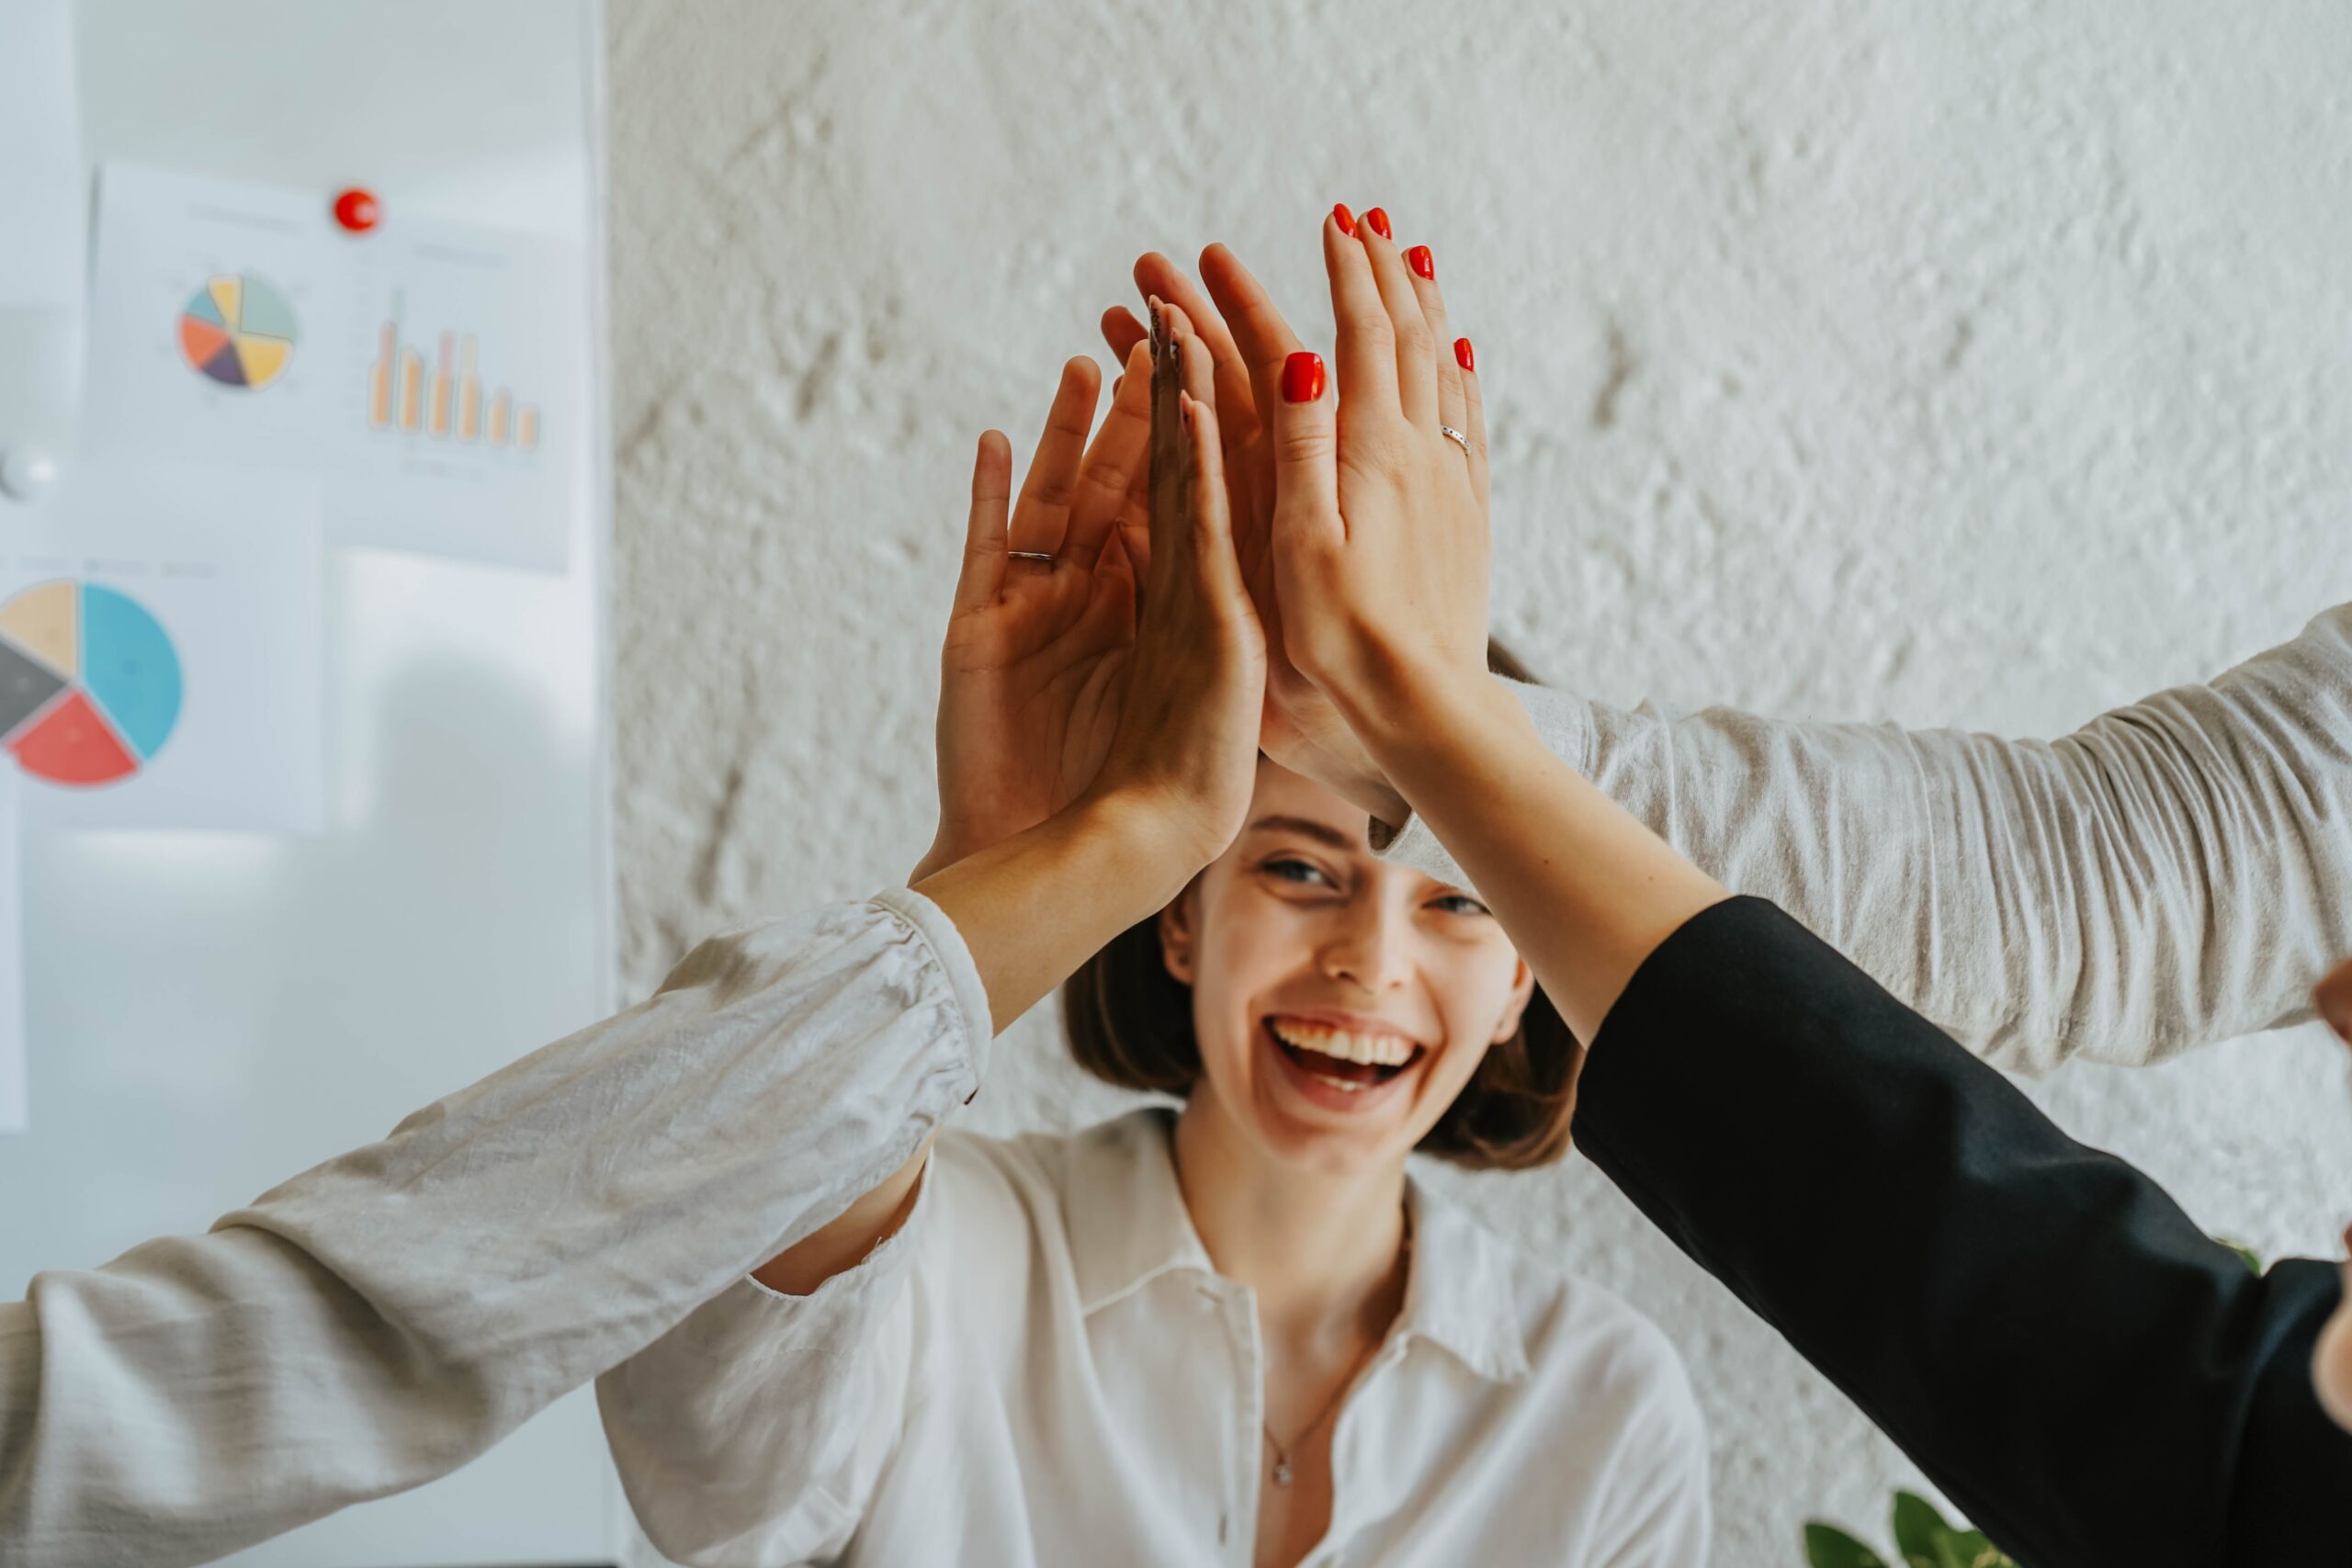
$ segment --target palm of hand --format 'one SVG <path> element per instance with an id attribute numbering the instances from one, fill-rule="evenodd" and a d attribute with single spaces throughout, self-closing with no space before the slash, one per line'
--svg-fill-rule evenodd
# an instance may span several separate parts
<path id="1" fill-rule="evenodd" d="M 1130 376 L 1090 446 L 1088 438 L 1100 378 L 1091 361 L 1079 359 L 1066 368 L 1017 506 L 1011 506 L 1011 457 L 1001 434 L 984 434 L 976 463 L 965 557 L 942 652 L 942 691 L 936 729 L 940 825 L 919 873 L 926 874 L 1045 822 L 1091 781 L 1110 745 L 1128 671 L 1148 553 L 1144 459 L 1149 416 L 1145 378 Z M 1015 551 L 1046 554 L 1050 561 L 1012 558 Z"/>
<path id="2" fill-rule="evenodd" d="M 942 781 L 956 780 L 955 799 L 943 798 L 943 835 L 976 846 L 997 842 L 1054 815 L 1080 794 L 1099 770 L 1114 730 L 1134 644 L 1136 585 L 1122 547 L 1114 541 L 1095 570 L 1058 565 L 1050 570 L 1021 567 L 998 602 L 959 614 L 950 622 L 943 652 L 943 687 L 937 735 Z"/>

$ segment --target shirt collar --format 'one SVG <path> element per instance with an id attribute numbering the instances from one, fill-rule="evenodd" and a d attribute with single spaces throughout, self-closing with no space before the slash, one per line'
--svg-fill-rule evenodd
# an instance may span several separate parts
<path id="1" fill-rule="evenodd" d="M 1169 1272 L 1216 1275 L 1183 1204 L 1170 1151 L 1174 1111 L 1159 1105 L 1140 1110 L 1090 1129 L 1070 1139 L 1063 1194 L 1081 1312 L 1090 1315 Z M 1408 1201 L 1412 1217 L 1414 1254 L 1397 1337 L 1427 1338 L 1486 1378 L 1514 1382 L 1530 1371 L 1510 1269 L 1502 1246 L 1466 1214 L 1408 1174 Z"/>

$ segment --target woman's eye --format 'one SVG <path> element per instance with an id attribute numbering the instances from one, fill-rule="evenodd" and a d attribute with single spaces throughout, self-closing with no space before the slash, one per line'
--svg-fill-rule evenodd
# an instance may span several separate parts
<path id="1" fill-rule="evenodd" d="M 1325 877 L 1320 870 L 1308 863 L 1294 858 L 1282 858 L 1266 863 L 1261 869 L 1283 877 L 1286 880 L 1299 880 L 1287 874 L 1287 871 L 1294 870 L 1304 873 L 1308 876 L 1321 880 L 1326 886 L 1329 885 L 1329 878 Z"/>
<path id="2" fill-rule="evenodd" d="M 1461 907 L 1453 912 L 1476 915 L 1491 914 L 1490 910 L 1479 901 L 1467 896 L 1456 895 L 1447 897 L 1437 901 L 1442 905 Z"/>

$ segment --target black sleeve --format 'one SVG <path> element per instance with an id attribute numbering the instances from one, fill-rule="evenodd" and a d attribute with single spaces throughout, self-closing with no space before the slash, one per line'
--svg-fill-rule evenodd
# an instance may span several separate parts
<path id="1" fill-rule="evenodd" d="M 1646 960 L 1598 1032 L 1578 1089 L 1575 1143 L 1688 1255 L 1724 1282 L 1856 1402 L 1991 1539 L 2030 1568 L 2157 1564 L 2352 1566 L 2352 1438 L 2327 1420 L 2309 1381 L 2313 1341 L 2342 1292 L 2336 1269 L 2309 1260 L 2280 1262 L 2258 1279 L 2132 1166 L 2069 1139 L 2021 1094 L 1774 906 L 1737 897 L 1697 916 Z"/>

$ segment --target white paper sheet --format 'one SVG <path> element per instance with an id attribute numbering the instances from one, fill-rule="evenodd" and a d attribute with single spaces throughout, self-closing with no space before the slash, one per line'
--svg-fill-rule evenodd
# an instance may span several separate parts
<path id="1" fill-rule="evenodd" d="M 82 299 L 86 209 L 79 149 L 70 0 L 8 0 L 0 6 L 0 310 L 18 307 L 72 307 Z"/>
<path id="2" fill-rule="evenodd" d="M 25 1069 L 21 900 L 21 870 L 17 782 L 14 777 L 0 773 L 0 1134 L 25 1132 L 28 1123 Z"/>
<path id="3" fill-rule="evenodd" d="M 219 463 L 311 472 L 321 478 L 328 541 L 402 548 L 555 570 L 566 565 L 569 512 L 587 414 L 585 347 L 568 325 L 580 319 L 578 252 L 564 243 L 425 220 L 390 207 L 379 231 L 352 237 L 332 224 L 330 193 L 113 164 L 101 178 L 85 441 L 91 455 L 113 460 Z"/>
<path id="4" fill-rule="evenodd" d="M 205 829 L 312 832 L 323 826 L 322 559 L 315 482 L 227 468 L 119 470 L 83 464 L 61 491 L 0 536 L 0 760 L 21 778 L 24 819 L 29 827 Z"/>

